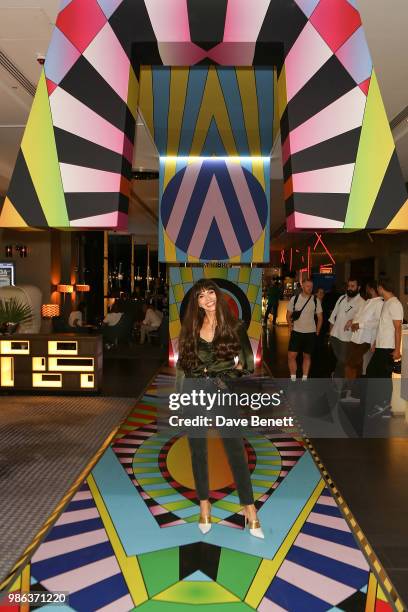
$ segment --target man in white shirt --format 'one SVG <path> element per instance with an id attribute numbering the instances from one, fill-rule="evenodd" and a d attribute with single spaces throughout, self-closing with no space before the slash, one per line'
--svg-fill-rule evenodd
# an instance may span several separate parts
<path id="1" fill-rule="evenodd" d="M 359 282 L 355 279 L 350 279 L 347 284 L 347 289 L 345 294 L 338 299 L 329 319 L 330 327 L 330 343 L 335 356 L 337 360 L 334 376 L 336 378 L 340 378 L 344 377 L 345 362 L 348 350 L 348 346 L 352 337 L 352 331 L 351 327 L 353 319 L 364 303 L 364 301 L 359 292 L 360 288 Z"/>
<path id="2" fill-rule="evenodd" d="M 86 305 L 85 302 L 80 302 L 77 307 L 75 311 L 74 309 L 70 314 L 68 319 L 68 323 L 69 327 L 82 327 L 84 323 L 84 314 L 86 309 Z"/>
<path id="3" fill-rule="evenodd" d="M 302 282 L 302 293 L 292 297 L 288 304 L 286 318 L 291 332 L 288 350 L 288 363 L 291 380 L 296 382 L 297 361 L 296 361 L 298 353 L 303 352 L 302 374 L 303 372 L 302 380 L 307 380 L 311 364 L 311 355 L 315 346 L 316 336 L 319 335 L 323 321 L 322 307 L 319 299 L 312 294 L 313 290 L 313 282 L 309 279 Z"/>
<path id="4" fill-rule="evenodd" d="M 403 307 L 401 303 L 394 294 L 394 288 L 392 284 L 387 278 L 378 282 L 378 293 L 383 297 L 384 302 L 379 322 L 375 343 L 372 347 L 374 354 L 367 368 L 367 378 L 391 378 L 393 369 L 393 363 L 401 358 L 401 351 L 400 353 L 403 316 Z"/>
<path id="5" fill-rule="evenodd" d="M 159 328 L 162 322 L 162 313 L 151 306 L 144 304 L 143 308 L 145 315 L 145 317 L 140 327 L 140 344 L 144 344 L 149 332 L 156 330 Z"/>
<path id="6" fill-rule="evenodd" d="M 112 311 L 105 315 L 104 320 L 103 318 L 103 323 L 109 326 L 114 326 L 118 324 L 124 314 L 121 312 Z"/>
<path id="7" fill-rule="evenodd" d="M 363 363 L 364 355 L 368 352 L 375 341 L 379 324 L 380 317 L 383 306 L 383 298 L 379 296 L 377 284 L 375 281 L 371 281 L 366 284 L 367 299 L 362 305 L 360 309 L 354 317 L 352 321 L 351 328 L 352 334 L 346 357 L 345 370 L 345 379 L 355 379 L 361 377 L 363 370 Z"/>

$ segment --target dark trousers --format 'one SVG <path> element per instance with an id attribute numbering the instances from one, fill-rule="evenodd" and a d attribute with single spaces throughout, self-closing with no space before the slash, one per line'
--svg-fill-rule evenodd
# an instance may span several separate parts
<path id="1" fill-rule="evenodd" d="M 330 339 L 330 344 L 337 361 L 334 372 L 334 378 L 344 378 L 345 372 L 345 364 L 348 350 L 349 342 L 339 340 L 337 337 L 331 336 Z"/>
<path id="2" fill-rule="evenodd" d="M 392 348 L 388 349 L 376 348 L 376 349 L 367 367 L 366 373 L 366 377 L 361 379 L 362 400 L 366 416 L 368 416 L 377 410 L 377 407 L 385 407 L 390 403 L 393 389 L 392 380 L 393 365 Z M 375 379 L 382 379 L 376 382 Z"/>
<path id="3" fill-rule="evenodd" d="M 367 367 L 366 374 L 367 378 L 391 378 L 393 370 L 393 362 L 392 353 L 394 349 L 390 348 L 376 348 L 376 349 Z"/>
<path id="4" fill-rule="evenodd" d="M 252 487 L 248 465 L 244 445 L 242 438 L 231 438 L 226 437 L 222 438 L 224 446 L 234 478 L 241 505 L 249 505 L 254 503 Z M 208 459 L 207 444 L 207 438 L 199 438 L 189 437 L 193 472 L 197 493 L 199 500 L 207 500 L 209 495 Z"/>
<path id="5" fill-rule="evenodd" d="M 273 318 L 273 322 L 274 326 L 276 324 L 278 309 L 278 303 L 272 302 L 274 303 L 268 303 L 264 319 L 265 324 L 267 324 L 268 318 L 270 313 L 272 312 Z"/>

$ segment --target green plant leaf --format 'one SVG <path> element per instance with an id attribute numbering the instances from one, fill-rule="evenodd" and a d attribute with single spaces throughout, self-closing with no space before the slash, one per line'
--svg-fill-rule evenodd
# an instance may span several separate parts
<path id="1" fill-rule="evenodd" d="M 6 299 L 2 298 L 4 299 L 0 299 L 0 324 L 7 323 L 14 323 L 19 324 L 31 321 L 33 315 L 30 306 L 19 301 L 15 298 Z"/>

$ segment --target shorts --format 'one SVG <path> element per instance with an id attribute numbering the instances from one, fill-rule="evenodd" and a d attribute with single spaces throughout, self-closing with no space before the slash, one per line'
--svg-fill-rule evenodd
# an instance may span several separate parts
<path id="1" fill-rule="evenodd" d="M 363 358 L 365 354 L 370 348 L 370 344 L 366 343 L 358 344 L 351 341 L 348 344 L 345 363 L 348 366 L 352 368 L 357 369 L 361 368 L 363 363 Z"/>
<path id="2" fill-rule="evenodd" d="M 292 331 L 290 337 L 288 350 L 291 352 L 311 354 L 314 349 L 316 341 L 316 333 L 304 333 L 300 332 Z"/>

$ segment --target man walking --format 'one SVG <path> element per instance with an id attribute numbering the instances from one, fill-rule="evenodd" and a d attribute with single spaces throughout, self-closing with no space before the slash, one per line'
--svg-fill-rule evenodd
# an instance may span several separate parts
<path id="1" fill-rule="evenodd" d="M 349 342 L 345 365 L 345 378 L 349 381 L 348 386 L 345 390 L 345 396 L 341 401 L 346 403 L 351 402 L 360 402 L 360 381 L 354 380 L 362 377 L 364 359 L 375 341 L 379 324 L 380 317 L 383 306 L 383 298 L 379 296 L 377 284 L 375 281 L 371 281 L 366 284 L 366 293 L 367 299 L 363 304 L 353 319 L 351 326 L 352 334 L 351 341 Z"/>
<path id="2" fill-rule="evenodd" d="M 383 298 L 379 296 L 377 284 L 375 281 L 371 281 L 366 284 L 367 299 L 363 304 L 353 319 L 351 325 L 352 335 L 348 350 L 346 357 L 345 370 L 345 379 L 355 379 L 361 377 L 363 370 L 363 362 L 364 356 L 374 343 L 376 338 L 381 313 L 383 306 Z"/>
<path id="3" fill-rule="evenodd" d="M 319 335 L 323 320 L 321 301 L 315 296 L 313 296 L 313 282 L 309 279 L 302 282 L 302 292 L 296 296 L 292 297 L 288 305 L 286 318 L 291 332 L 288 350 L 288 363 L 291 381 L 296 381 L 297 361 L 296 361 L 298 353 L 303 353 L 302 374 L 303 372 L 302 380 L 307 380 L 309 374 L 311 363 L 311 355 L 314 348 L 316 337 Z"/>
<path id="4" fill-rule="evenodd" d="M 401 303 L 394 294 L 394 288 L 392 284 L 389 280 L 381 280 L 378 284 L 378 290 L 379 294 L 384 300 L 377 333 L 375 343 L 372 348 L 374 354 L 367 368 L 367 378 L 390 378 L 392 374 L 394 361 L 398 361 L 401 357 L 400 351 L 402 330 L 403 314 L 403 307 Z"/>
<path id="5" fill-rule="evenodd" d="M 330 343 L 337 361 L 334 373 L 334 378 L 340 378 L 344 377 L 345 365 L 346 358 L 348 351 L 348 346 L 352 337 L 352 331 L 351 327 L 353 319 L 364 303 L 364 301 L 359 292 L 360 290 L 359 282 L 355 279 L 350 279 L 347 284 L 347 292 L 338 299 L 329 319 L 330 327 Z"/>
<path id="6" fill-rule="evenodd" d="M 280 286 L 278 281 L 275 281 L 269 288 L 267 294 L 267 308 L 265 313 L 264 322 L 264 326 L 267 326 L 269 314 L 272 312 L 273 318 L 273 325 L 276 325 L 277 316 L 280 297 L 281 291 Z"/>
<path id="7" fill-rule="evenodd" d="M 403 306 L 394 293 L 394 288 L 392 283 L 387 279 L 378 282 L 378 293 L 384 300 L 375 342 L 372 347 L 373 357 L 366 368 L 367 394 L 365 399 L 366 413 L 370 416 L 374 406 L 379 407 L 381 412 L 390 407 L 392 392 L 392 375 L 394 367 L 394 362 L 402 358 L 400 353 L 403 316 Z M 371 379 L 384 379 L 379 383 L 374 383 Z"/>

